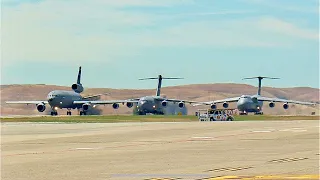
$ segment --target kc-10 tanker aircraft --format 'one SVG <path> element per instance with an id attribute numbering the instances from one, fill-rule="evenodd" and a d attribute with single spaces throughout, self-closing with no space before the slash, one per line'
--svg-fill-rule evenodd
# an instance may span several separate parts
<path id="1" fill-rule="evenodd" d="M 187 108 L 185 107 L 185 103 L 189 103 L 190 104 L 195 103 L 199 103 L 199 102 L 184 100 L 174 99 L 170 99 L 163 97 L 160 96 L 160 93 L 163 79 L 181 79 L 183 78 L 162 77 L 162 75 L 158 75 L 160 76 L 152 78 L 148 78 L 138 79 L 141 80 L 158 79 L 158 85 L 155 96 L 146 96 L 138 98 L 134 98 L 126 100 L 120 100 L 116 102 L 121 103 L 127 103 L 128 108 L 129 107 L 133 107 L 133 102 L 136 106 L 138 115 L 154 114 L 155 115 L 187 115 Z M 105 104 L 109 102 L 110 101 L 76 101 L 73 103 L 78 103 L 82 104 L 87 103 L 93 105 L 101 104 Z M 113 104 L 113 108 L 117 109 L 119 106 L 115 104 Z"/>
<path id="2" fill-rule="evenodd" d="M 261 96 L 261 83 L 262 79 L 278 79 L 280 78 L 263 77 L 259 76 L 257 77 L 243 78 L 246 79 L 258 79 L 259 84 L 258 87 L 258 91 L 256 95 L 243 95 L 239 97 L 228 98 L 226 99 L 218 100 L 206 102 L 202 102 L 194 105 L 194 106 L 205 105 L 210 105 L 212 109 L 216 109 L 217 102 L 218 103 L 223 103 L 223 108 L 227 108 L 229 107 L 229 103 L 236 102 L 237 104 L 237 109 L 241 112 L 238 114 L 243 115 L 247 115 L 249 112 L 262 115 L 263 113 L 262 111 L 263 101 L 265 101 L 269 102 L 269 107 L 271 108 L 275 107 L 275 102 L 281 102 L 284 104 L 282 105 L 284 109 L 288 109 L 289 107 L 289 103 L 307 105 L 316 105 L 316 103 L 308 102 L 304 102 L 277 98 L 273 98 L 265 97 Z"/>
<path id="3" fill-rule="evenodd" d="M 57 90 L 51 91 L 47 96 L 47 100 L 33 101 L 8 101 L 5 103 L 12 104 L 34 104 L 39 112 L 44 112 L 46 108 L 46 105 L 49 104 L 51 108 L 51 115 L 53 116 L 58 115 L 58 114 L 57 110 L 65 108 L 68 109 L 67 114 L 67 115 L 71 115 L 71 109 L 79 109 L 80 111 L 80 115 L 86 115 L 88 111 L 92 104 L 96 104 L 94 103 L 97 102 L 98 105 L 100 101 L 93 101 L 89 101 L 90 98 L 98 97 L 105 94 L 99 94 L 91 96 L 82 97 L 80 94 L 84 89 L 81 83 L 81 67 L 80 65 L 77 79 L 77 83 L 73 84 L 71 87 L 73 91 Z M 130 100 L 123 100 L 119 101 L 115 100 L 112 100 L 108 101 L 103 101 L 103 104 L 112 104 L 113 108 L 117 108 L 120 106 L 116 103 L 127 103 L 128 108 L 133 106 L 133 102 L 137 102 L 135 101 L 131 102 Z"/>

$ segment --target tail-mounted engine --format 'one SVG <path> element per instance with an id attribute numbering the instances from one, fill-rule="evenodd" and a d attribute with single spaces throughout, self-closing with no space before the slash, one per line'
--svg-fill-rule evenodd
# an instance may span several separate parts
<path id="1" fill-rule="evenodd" d="M 288 109 L 289 107 L 288 103 L 284 103 L 283 106 L 284 109 Z"/>
<path id="2" fill-rule="evenodd" d="M 73 84 L 71 87 L 73 90 L 74 91 L 77 93 L 79 93 L 83 92 L 84 89 L 82 85 L 80 84 Z"/>
<path id="3" fill-rule="evenodd" d="M 46 107 L 44 103 L 40 103 L 36 105 L 37 110 L 40 112 L 41 112 L 45 111 Z"/>
<path id="4" fill-rule="evenodd" d="M 119 104 L 115 103 L 113 103 L 112 106 L 114 109 L 118 109 L 119 108 Z"/>

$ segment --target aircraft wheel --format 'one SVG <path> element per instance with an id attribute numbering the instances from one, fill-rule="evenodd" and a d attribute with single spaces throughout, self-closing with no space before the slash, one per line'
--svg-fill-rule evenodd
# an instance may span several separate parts
<path id="1" fill-rule="evenodd" d="M 82 116 L 83 115 L 83 111 L 80 111 L 79 115 Z"/>
<path id="2" fill-rule="evenodd" d="M 228 121 L 233 121 L 233 118 L 232 117 L 228 117 L 227 120 Z"/>

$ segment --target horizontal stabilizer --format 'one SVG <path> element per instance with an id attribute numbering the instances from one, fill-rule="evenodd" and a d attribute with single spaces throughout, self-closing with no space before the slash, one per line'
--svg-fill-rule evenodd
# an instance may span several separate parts
<path id="1" fill-rule="evenodd" d="M 257 76 L 258 77 L 253 77 L 243 78 L 243 80 L 246 79 L 279 79 L 281 78 L 271 77 Z"/>

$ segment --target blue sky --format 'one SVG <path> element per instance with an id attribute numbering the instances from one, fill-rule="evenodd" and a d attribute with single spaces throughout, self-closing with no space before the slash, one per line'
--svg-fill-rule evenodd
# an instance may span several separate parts
<path id="1" fill-rule="evenodd" d="M 245 83 L 257 86 L 257 81 L 242 81 L 242 77 L 255 76 L 267 76 L 280 77 L 282 80 L 265 80 L 262 85 L 277 87 L 286 87 L 305 86 L 319 88 L 319 11 L 319 5 L 317 0 L 116 0 L 2 0 L 2 39 L 1 84 L 52 84 L 69 86 L 75 81 L 78 65 L 83 66 L 83 84 L 87 87 L 134 88 L 156 88 L 156 81 L 137 81 L 138 78 L 149 77 L 158 75 L 180 77 L 186 79 L 164 82 L 165 86 L 186 84 L 227 83 Z"/>

